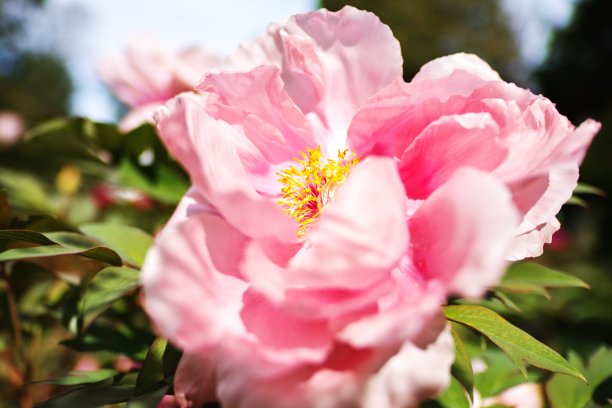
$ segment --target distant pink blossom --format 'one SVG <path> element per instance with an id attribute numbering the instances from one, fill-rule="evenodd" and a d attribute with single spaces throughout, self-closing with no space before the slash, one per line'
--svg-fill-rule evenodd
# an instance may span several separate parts
<path id="1" fill-rule="evenodd" d="M 506 256 L 519 230 L 520 193 L 504 175 L 512 166 L 502 163 L 518 136 L 508 132 L 500 138 L 497 132 L 512 107 L 493 102 L 491 112 L 454 112 L 444 105 L 465 97 L 466 89 L 490 80 L 493 90 L 507 87 L 486 64 L 473 56 L 460 55 L 428 64 L 411 85 L 403 83 L 400 47 L 389 29 L 374 15 L 347 6 L 337 13 L 321 10 L 292 17 L 287 23 L 272 25 L 265 34 L 229 58 L 233 72 L 208 73 L 191 92 L 180 94 L 155 113 L 159 133 L 173 155 L 190 174 L 193 185 L 149 252 L 142 272 L 146 308 L 158 330 L 185 351 L 175 376 L 176 401 L 183 407 L 219 399 L 224 408 L 379 407 L 413 407 L 447 387 L 454 354 L 452 340 L 440 308 L 448 295 L 479 297 L 503 272 Z M 540 175 L 540 156 L 519 150 L 522 173 Z M 453 80 L 453 71 L 468 78 Z"/>
<path id="2" fill-rule="evenodd" d="M 483 401 L 482 407 L 501 405 L 513 408 L 543 408 L 545 405 L 542 387 L 541 384 L 535 383 L 523 383 L 510 388 L 504 391 L 495 397 L 487 398 Z"/>
<path id="3" fill-rule="evenodd" d="M 21 114 L 11 111 L 0 111 L 0 145 L 11 145 L 17 142 L 23 134 L 25 130 L 25 122 Z"/>
<path id="4" fill-rule="evenodd" d="M 120 125 L 121 131 L 128 131 L 146 122 L 152 122 L 152 115 L 155 109 L 162 105 L 165 101 L 181 92 L 191 90 L 204 73 L 219 66 L 221 62 L 220 58 L 206 50 L 196 47 L 191 48 L 178 52 L 168 48 L 163 44 L 150 37 L 139 37 L 132 41 L 123 55 L 109 58 L 101 62 L 98 68 L 100 76 L 109 86 L 117 98 L 132 109 L 121 121 Z"/>

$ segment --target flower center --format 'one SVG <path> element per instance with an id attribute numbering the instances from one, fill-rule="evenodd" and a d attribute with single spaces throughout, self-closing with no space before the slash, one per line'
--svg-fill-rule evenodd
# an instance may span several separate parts
<path id="1" fill-rule="evenodd" d="M 333 198 L 335 189 L 344 182 L 352 166 L 360 161 L 360 157 L 355 157 L 355 153 L 348 154 L 349 150 L 339 151 L 337 160 L 323 159 L 319 146 L 315 150 L 307 148 L 307 153 L 300 152 L 304 160 L 294 158 L 302 166 L 299 170 L 293 166 L 276 174 L 280 176 L 279 180 L 283 185 L 282 190 L 282 198 L 278 203 L 283 207 L 285 212 L 295 218 L 299 224 L 298 237 L 302 239 L 321 213 L 323 209 Z"/>

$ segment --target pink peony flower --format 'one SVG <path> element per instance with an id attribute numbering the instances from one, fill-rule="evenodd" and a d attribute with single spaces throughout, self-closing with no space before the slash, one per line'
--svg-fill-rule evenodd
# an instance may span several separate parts
<path id="1" fill-rule="evenodd" d="M 131 41 L 125 54 L 111 58 L 101 62 L 98 68 L 101 78 L 107 83 L 118 99 L 133 109 L 121 120 L 120 129 L 125 132 L 133 129 L 146 122 L 152 122 L 152 113 L 167 100 L 181 92 L 192 90 L 204 72 L 221 65 L 221 61 L 218 57 L 203 49 L 195 47 L 178 52 L 169 49 L 152 38 L 148 37 L 140 37 Z"/>
<path id="2" fill-rule="evenodd" d="M 225 408 L 284 407 L 413 407 L 447 387 L 454 355 L 452 340 L 440 308 L 448 295 L 479 296 L 498 279 L 525 220 L 533 221 L 526 204 L 550 199 L 535 180 L 548 177 L 560 157 L 573 156 L 575 167 L 597 125 L 591 122 L 575 131 L 553 110 L 546 110 L 543 117 L 517 114 L 529 98 L 549 107 L 546 101 L 501 81 L 495 72 L 474 56 L 458 55 L 428 63 L 410 85 L 402 81 L 400 45 L 374 14 L 347 7 L 336 13 L 321 10 L 293 17 L 283 24 L 272 25 L 266 33 L 228 59 L 234 72 L 207 73 L 192 92 L 180 94 L 155 113 L 158 130 L 166 145 L 191 176 L 193 185 L 149 252 L 142 272 L 146 308 L 158 330 L 185 351 L 175 376 L 176 401 L 182 408 L 218 399 Z M 535 125 L 557 123 L 552 133 Z M 537 143 L 526 144 L 520 137 L 537 139 Z M 538 214 L 557 208 L 547 204 Z"/>

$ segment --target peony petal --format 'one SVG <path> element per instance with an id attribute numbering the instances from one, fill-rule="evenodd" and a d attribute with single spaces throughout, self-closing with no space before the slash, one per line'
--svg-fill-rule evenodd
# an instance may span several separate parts
<path id="1" fill-rule="evenodd" d="M 214 361 L 214 350 L 202 350 L 196 354 L 184 353 L 180 360 L 174 376 L 174 391 L 179 408 L 189 408 L 195 405 L 199 406 L 209 402 L 217 401 L 216 392 L 216 365 Z"/>
<path id="2" fill-rule="evenodd" d="M 473 54 L 459 53 L 442 57 L 433 60 L 424 65 L 410 82 L 416 82 L 428 79 L 436 79 L 449 76 L 455 71 L 460 70 L 468 72 L 486 81 L 497 81 L 501 80 L 498 73 L 492 69 L 489 65 L 477 56 Z"/>
<path id="3" fill-rule="evenodd" d="M 213 347 L 230 333 L 235 336 L 243 335 L 245 330 L 239 317 L 243 294 L 248 284 L 241 279 L 238 267 L 247 238 L 217 215 L 203 212 L 183 218 L 183 212 L 176 214 L 179 218 L 176 222 L 172 221 L 157 237 L 154 244 L 148 253 L 142 269 L 141 278 L 144 290 L 146 308 L 158 330 L 187 352 L 195 352 Z"/>
<path id="4" fill-rule="evenodd" d="M 364 101 L 402 74 L 402 62 L 399 44 L 390 31 L 374 14 L 347 6 L 335 13 L 319 10 L 292 17 L 286 24 L 271 26 L 266 34 L 255 41 L 252 45 L 243 47 L 228 59 L 228 64 L 243 67 L 252 64 L 273 64 L 281 67 L 287 92 L 320 133 L 326 133 L 326 144 L 321 146 L 324 153 L 334 152 L 346 145 L 344 141 L 351 118 Z"/>
<path id="5" fill-rule="evenodd" d="M 410 232 L 413 249 L 413 262 L 426 281 L 442 281 L 442 286 L 448 289 L 447 293 L 470 297 L 480 296 L 488 286 L 495 284 L 503 272 L 504 267 L 503 258 L 508 248 L 517 224 L 517 213 L 508 190 L 491 176 L 469 168 L 463 168 L 456 171 L 453 177 L 426 199 L 410 220 Z"/>
<path id="6" fill-rule="evenodd" d="M 248 174 L 235 142 L 246 142 L 242 128 L 214 118 L 205 112 L 209 108 L 214 109 L 217 97 L 212 94 L 184 93 L 170 101 L 156 112 L 155 116 L 160 134 L 172 153 L 189 173 L 195 186 L 205 199 L 209 202 L 232 224 L 249 236 L 274 236 L 282 240 L 295 241 L 297 226 L 291 218 L 282 212 L 282 208 L 272 200 L 259 194 L 249 180 Z M 258 154 L 256 150 L 246 145 L 243 155 L 248 151 Z"/>
<path id="7" fill-rule="evenodd" d="M 547 243 L 551 243 L 553 235 L 560 227 L 559 221 L 554 216 L 551 220 L 538 226 L 531 231 L 515 236 L 507 253 L 505 258 L 509 261 L 515 261 L 527 258 L 540 256 L 544 252 L 543 245 Z"/>
<path id="8" fill-rule="evenodd" d="M 291 349 L 296 353 L 302 353 L 301 349 L 307 349 L 304 351 L 323 357 L 332 346 L 333 338 L 326 321 L 322 319 L 306 318 L 294 315 L 269 302 L 265 297 L 253 290 L 247 290 L 244 295 L 243 300 L 244 305 L 240 315 L 248 332 L 254 335 L 262 346 L 283 349 Z"/>
<path id="9" fill-rule="evenodd" d="M 399 170 L 407 195 L 412 199 L 424 199 L 452 176 L 456 169 L 463 166 L 469 166 L 484 171 L 494 170 L 506 157 L 507 149 L 495 135 L 500 133 L 496 123 L 488 113 L 470 113 L 462 115 L 445 116 L 430 124 L 414 141 L 402 156 L 399 165 Z"/>
<path id="10" fill-rule="evenodd" d="M 379 372 L 367 381 L 364 388 L 362 400 L 360 406 L 366 407 L 391 408 L 417 407 L 419 403 L 428 398 L 434 397 L 445 389 L 450 384 L 450 368 L 454 359 L 454 346 L 449 325 L 434 342 L 425 347 L 421 348 L 410 342 L 406 342 L 399 352 L 385 364 Z"/>

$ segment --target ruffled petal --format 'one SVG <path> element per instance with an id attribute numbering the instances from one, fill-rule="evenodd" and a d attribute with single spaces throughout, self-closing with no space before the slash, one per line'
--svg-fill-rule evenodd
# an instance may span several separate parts
<path id="1" fill-rule="evenodd" d="M 242 306 L 242 295 L 249 285 L 241 279 L 238 265 L 248 239 L 217 215 L 206 212 L 201 212 L 185 217 L 183 210 L 189 211 L 187 206 L 179 206 L 178 220 L 169 224 L 157 237 L 146 258 L 141 274 L 146 308 L 158 330 L 187 352 L 195 352 L 212 348 L 228 335 L 241 336 L 246 332 L 238 314 Z"/>
<path id="2" fill-rule="evenodd" d="M 507 154 L 507 149 L 501 141 L 495 136 L 499 134 L 499 129 L 495 121 L 486 113 L 469 113 L 462 115 L 445 116 L 430 124 L 402 155 L 399 165 L 399 170 L 407 195 L 412 199 L 424 199 L 448 180 L 459 167 L 467 166 L 484 171 L 494 170 L 505 158 Z"/>
<path id="3" fill-rule="evenodd" d="M 462 168 L 455 172 L 454 176 L 425 200 L 410 220 L 410 231 L 414 264 L 426 281 L 437 281 L 447 290 L 447 294 L 454 294 L 470 297 L 480 296 L 490 286 L 496 283 L 501 276 L 505 265 L 503 260 L 518 223 L 517 212 L 512 202 L 510 192 L 491 176 L 469 168 Z"/>
<path id="4" fill-rule="evenodd" d="M 366 100 L 402 74 L 402 60 L 399 44 L 390 31 L 374 14 L 347 6 L 334 14 L 324 9 L 292 17 L 287 23 L 271 26 L 265 35 L 254 41 L 253 45 L 243 47 L 233 56 L 228 59 L 229 66 L 246 66 L 250 63 L 261 64 L 267 63 L 281 66 L 287 92 L 318 130 L 327 134 L 326 143 L 322 148 L 324 152 L 334 152 L 344 146 L 348 126 L 355 112 Z"/>
<path id="5" fill-rule="evenodd" d="M 467 72 L 483 80 L 488 81 L 501 80 L 498 73 L 492 69 L 489 65 L 477 56 L 473 54 L 458 53 L 452 55 L 441 57 L 433 60 L 425 64 L 414 77 L 411 82 L 416 82 L 428 79 L 436 79 L 449 76 L 454 72 L 459 70 Z"/>
<path id="6" fill-rule="evenodd" d="M 209 93 L 184 93 L 168 102 L 165 106 L 156 111 L 155 117 L 160 135 L 173 155 L 177 158 L 190 175 L 193 183 L 203 197 L 209 202 L 233 225 L 249 236 L 273 236 L 281 240 L 295 241 L 297 225 L 274 201 L 258 192 L 249 176 L 254 171 L 248 172 L 246 163 L 248 154 L 252 154 L 259 158 L 264 157 L 245 136 L 244 128 L 216 119 L 208 113 L 209 109 L 216 110 L 218 97 Z"/>

